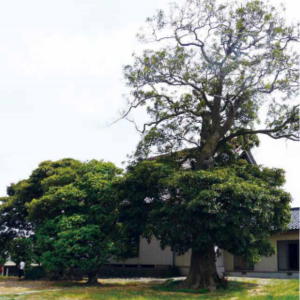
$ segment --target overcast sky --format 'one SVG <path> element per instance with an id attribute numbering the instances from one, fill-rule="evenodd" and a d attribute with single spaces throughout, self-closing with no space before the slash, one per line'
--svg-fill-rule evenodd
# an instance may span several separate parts
<path id="1" fill-rule="evenodd" d="M 26 178 L 41 161 L 70 157 L 82 160 L 101 159 L 112 161 L 119 166 L 134 149 L 139 138 L 132 125 L 126 121 L 121 121 L 113 126 L 107 125 L 118 117 L 118 112 L 124 107 L 126 90 L 122 75 L 122 66 L 131 61 L 131 53 L 139 47 L 135 35 L 143 24 L 145 19 L 153 14 L 157 8 L 167 7 L 168 0 L 141 1 L 137 0 L 50 0 L 11 0 L 0 2 L 0 135 L 1 139 L 0 160 L 0 196 L 5 195 L 7 186 L 11 183 Z M 293 206 L 300 206 L 300 182 L 299 177 L 300 157 L 300 143 L 281 141 L 274 141 L 264 137 L 259 149 L 253 151 L 257 162 L 270 167 L 279 167 L 286 170 L 287 183 L 285 187 L 293 196 Z M 295 0 L 285 0 L 286 14 L 289 19 L 296 19 L 300 9 L 300 3 Z M 280 2 L 273 0 L 272 4 Z"/>

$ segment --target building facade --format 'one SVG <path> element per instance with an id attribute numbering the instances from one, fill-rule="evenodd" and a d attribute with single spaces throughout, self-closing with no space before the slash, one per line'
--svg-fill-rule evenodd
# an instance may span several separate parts
<path id="1" fill-rule="evenodd" d="M 250 265 L 240 257 L 235 256 L 228 252 L 223 250 L 219 250 L 216 260 L 217 269 L 219 274 L 238 276 L 289 278 L 298 278 L 299 274 L 299 208 L 293 208 L 291 211 L 291 220 L 288 226 L 288 231 L 272 235 L 271 242 L 276 252 L 272 256 L 266 257 L 262 257 L 260 261 L 254 265 Z M 168 247 L 161 249 L 159 241 L 154 238 L 149 242 L 141 237 L 139 247 L 139 253 L 138 257 L 116 262 L 112 262 L 111 267 L 138 269 L 148 269 L 151 274 L 162 274 L 162 271 L 175 267 L 178 269 L 181 275 L 187 275 L 190 264 L 190 251 L 182 255 L 177 255 Z"/>

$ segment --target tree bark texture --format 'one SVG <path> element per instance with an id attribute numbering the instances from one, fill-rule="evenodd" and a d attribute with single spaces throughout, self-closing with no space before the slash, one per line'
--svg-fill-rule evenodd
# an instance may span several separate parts
<path id="1" fill-rule="evenodd" d="M 191 259 L 189 273 L 186 279 L 183 283 L 183 286 L 188 288 L 195 289 L 208 289 L 213 292 L 222 282 L 222 279 L 218 275 L 216 268 L 216 255 L 214 245 L 211 245 L 202 250 L 192 249 Z M 212 134 L 211 134 L 202 147 L 198 157 L 196 159 L 196 169 L 198 170 L 210 168 L 214 165 L 213 155 L 216 149 L 218 142 L 220 138 L 220 134 L 217 130 Z M 202 134 L 205 135 L 203 131 Z"/>
<path id="2" fill-rule="evenodd" d="M 208 289 L 213 292 L 221 281 L 217 273 L 216 266 L 216 256 L 214 246 L 212 246 L 203 251 L 201 251 L 192 249 L 191 260 L 190 266 L 189 273 L 186 279 L 183 283 L 184 287 L 195 289 Z"/>
<path id="3" fill-rule="evenodd" d="M 97 272 L 89 272 L 88 275 L 88 279 L 87 284 L 90 285 L 94 285 L 99 284 L 97 278 Z"/>

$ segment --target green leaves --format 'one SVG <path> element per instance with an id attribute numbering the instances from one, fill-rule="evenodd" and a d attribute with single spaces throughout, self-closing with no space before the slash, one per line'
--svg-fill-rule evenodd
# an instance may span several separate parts
<path id="1" fill-rule="evenodd" d="M 31 239 L 29 238 L 16 238 L 12 240 L 11 240 L 9 244 L 8 251 L 11 260 L 18 264 L 22 261 L 27 262 L 25 263 L 30 264 L 32 262 L 33 258 L 33 244 Z"/>
<path id="2" fill-rule="evenodd" d="M 139 146 L 143 145 L 143 151 L 136 151 L 135 156 L 137 160 L 146 158 L 155 153 L 170 153 L 186 148 L 197 147 L 200 151 L 208 143 L 213 144 L 210 156 L 213 157 L 224 141 L 231 143 L 236 136 L 264 134 L 276 139 L 283 138 L 298 140 L 297 121 L 287 118 L 281 119 L 277 127 L 270 123 L 260 111 L 269 109 L 273 99 L 282 109 L 286 105 L 292 110 L 292 99 L 297 95 L 299 87 L 299 57 L 293 50 L 293 43 L 300 39 L 296 27 L 288 25 L 279 12 L 265 1 L 250 0 L 216 4 L 216 1 L 206 0 L 200 2 L 196 0 L 189 0 L 182 7 L 172 6 L 170 14 L 160 12 L 149 20 L 149 30 L 144 34 L 145 40 L 156 43 L 155 47 L 149 47 L 141 56 L 135 55 L 133 64 L 125 68 L 124 74 L 128 84 L 132 91 L 125 117 L 139 107 L 144 107 L 149 117 L 147 121 L 135 124 L 142 133 L 142 140 Z M 288 132 L 282 133 L 280 127 L 285 125 L 286 120 L 291 126 Z M 219 139 L 213 143 L 211 141 L 213 135 L 218 135 Z M 154 138 L 154 132 L 160 134 Z M 276 98 L 272 97 L 276 92 Z"/>
<path id="3" fill-rule="evenodd" d="M 88 162 L 82 162 L 70 159 L 65 159 L 53 162 L 49 161 L 41 163 L 28 179 L 14 185 L 10 186 L 10 196 L 6 200 L 6 204 L 1 207 L 1 211 L 8 211 L 6 223 L 2 220 L 4 226 L 21 236 L 15 239 L 13 235 L 7 237 L 5 242 L 3 256 L 8 252 L 12 255 L 16 252 L 17 247 L 12 248 L 11 244 L 32 242 L 32 248 L 23 247 L 24 253 L 30 255 L 34 252 L 35 260 L 39 261 L 52 277 L 71 276 L 75 269 L 78 274 L 86 274 L 91 271 L 95 272 L 111 257 L 123 254 L 126 248 L 123 243 L 126 239 L 122 224 L 119 220 L 119 199 L 117 195 L 116 185 L 122 171 L 111 163 L 93 160 Z M 30 225 L 31 231 L 21 231 L 22 222 Z M 16 260 L 24 254 L 15 254 Z M 16 222 L 11 224 L 12 217 Z"/>
<path id="4" fill-rule="evenodd" d="M 280 189 L 284 181 L 283 171 L 279 169 L 269 169 L 250 164 L 242 160 L 223 167 L 196 171 L 188 170 L 179 170 L 175 167 L 162 162 L 152 161 L 143 162 L 131 169 L 125 178 L 123 190 L 129 205 L 140 208 L 136 216 L 132 215 L 135 224 L 142 224 L 144 235 L 149 236 L 154 235 L 160 240 L 163 246 L 170 246 L 179 253 L 183 253 L 191 249 L 206 249 L 208 243 L 216 245 L 237 255 L 246 256 L 256 261 L 260 255 L 268 255 L 272 253 L 272 248 L 268 240 L 272 232 L 284 229 L 289 220 L 289 211 L 290 195 Z M 143 220 L 136 218 L 143 214 Z"/>

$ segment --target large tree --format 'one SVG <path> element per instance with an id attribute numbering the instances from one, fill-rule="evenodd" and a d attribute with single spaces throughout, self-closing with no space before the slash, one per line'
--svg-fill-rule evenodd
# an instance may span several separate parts
<path id="1" fill-rule="evenodd" d="M 64 159 L 55 162 L 47 161 L 40 164 L 38 168 L 34 170 L 28 179 L 12 186 L 19 193 L 13 193 L 5 199 L 6 203 L 1 208 L 5 215 L 0 220 L 3 225 L 9 230 L 15 229 L 18 236 L 18 220 L 20 220 L 20 228 L 25 227 L 31 229 L 27 233 L 33 241 L 35 256 L 52 277 L 57 278 L 62 276 L 83 275 L 88 275 L 88 283 L 96 283 L 98 269 L 111 258 L 121 255 L 123 251 L 123 234 L 122 227 L 119 221 L 118 204 L 114 185 L 118 180 L 121 170 L 117 168 L 111 163 L 93 160 L 85 163 L 71 159 Z M 16 220 L 12 228 L 6 220 L 6 212 Z M 12 236 L 12 240 L 19 240 Z M 10 251 L 9 244 L 7 244 L 8 251 Z M 18 211 L 22 211 L 21 215 Z"/>
<path id="2" fill-rule="evenodd" d="M 144 159 L 155 153 L 176 155 L 180 149 L 190 148 L 190 150 L 181 152 L 177 159 L 183 163 L 187 160 L 192 161 L 194 170 L 201 170 L 214 167 L 216 158 L 225 151 L 249 147 L 258 141 L 257 135 L 262 134 L 275 139 L 286 138 L 292 140 L 299 140 L 299 107 L 295 101 L 295 96 L 298 90 L 299 71 L 298 66 L 299 59 L 292 46 L 298 39 L 297 28 L 288 25 L 275 8 L 259 0 L 222 2 L 214 0 L 188 0 L 182 8 L 174 5 L 168 14 L 161 10 L 153 17 L 148 19 L 148 27 L 140 36 L 141 40 L 155 44 L 140 55 L 135 55 L 133 64 L 125 67 L 125 77 L 129 86 L 132 90 L 128 109 L 122 117 L 128 118 L 135 109 L 146 107 L 149 119 L 142 124 L 135 124 L 143 135 L 135 154 L 136 159 Z M 199 250 L 193 249 L 190 274 L 187 279 L 191 286 L 197 286 L 195 272 L 200 272 L 198 267 L 203 255 Z"/>
<path id="3" fill-rule="evenodd" d="M 153 235 L 160 240 L 162 247 L 169 246 L 178 255 L 185 253 L 192 249 L 190 270 L 187 279 L 183 282 L 183 286 L 197 289 L 206 288 L 213 290 L 219 285 L 224 287 L 222 278 L 218 275 L 215 264 L 216 258 L 216 248 L 225 250 L 235 255 L 242 256 L 251 264 L 258 261 L 262 255 L 267 256 L 275 253 L 270 241 L 270 235 L 275 232 L 279 232 L 285 229 L 290 217 L 290 195 L 281 189 L 284 182 L 284 170 L 263 168 L 259 166 L 250 164 L 244 160 L 237 160 L 231 164 L 220 165 L 208 170 L 185 170 L 163 159 L 140 162 L 131 168 L 124 178 L 122 188 L 124 200 L 124 211 L 130 215 L 131 219 L 139 233 L 150 239 Z"/>

